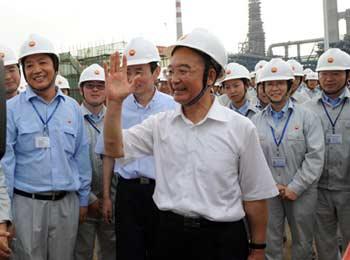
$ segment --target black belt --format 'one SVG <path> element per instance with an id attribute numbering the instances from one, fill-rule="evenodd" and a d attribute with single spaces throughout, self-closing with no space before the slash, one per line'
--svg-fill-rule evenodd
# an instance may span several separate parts
<path id="1" fill-rule="evenodd" d="M 46 195 L 38 193 L 28 193 L 24 191 L 14 188 L 14 193 L 18 195 L 34 199 L 41 200 L 48 200 L 55 201 L 63 199 L 66 196 L 67 192 L 65 191 L 49 192 L 53 194 L 49 195 Z"/>
<path id="2" fill-rule="evenodd" d="M 131 179 L 126 179 L 122 177 L 119 174 L 118 177 L 118 181 L 121 182 L 127 183 L 142 184 L 153 184 L 153 185 L 155 184 L 155 180 L 153 179 L 148 178 L 144 177 L 137 178 Z"/>
<path id="3" fill-rule="evenodd" d="M 173 224 L 189 228 L 211 227 L 219 227 L 224 228 L 230 225 L 243 224 L 243 220 L 236 221 L 232 222 L 223 222 L 211 221 L 201 217 L 197 218 L 191 217 L 187 217 L 174 213 L 170 211 L 160 211 L 160 219 L 167 222 L 171 222 Z"/>

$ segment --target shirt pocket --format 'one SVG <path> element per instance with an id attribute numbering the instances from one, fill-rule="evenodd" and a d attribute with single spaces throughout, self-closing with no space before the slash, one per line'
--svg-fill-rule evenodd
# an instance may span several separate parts
<path id="1" fill-rule="evenodd" d="M 75 149 L 76 133 L 74 129 L 70 127 L 65 126 L 62 130 L 63 136 L 63 149 L 67 152 L 74 155 Z"/>
<path id="2" fill-rule="evenodd" d="M 37 149 L 35 145 L 35 139 L 41 136 L 43 136 L 43 128 L 36 124 L 20 124 L 18 127 L 18 135 L 16 143 L 16 149 L 20 151 L 27 152 L 33 151 L 33 150 Z"/>

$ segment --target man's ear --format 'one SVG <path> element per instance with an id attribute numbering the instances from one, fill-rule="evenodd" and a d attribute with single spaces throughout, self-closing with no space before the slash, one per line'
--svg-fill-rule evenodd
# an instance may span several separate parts
<path id="1" fill-rule="evenodd" d="M 208 72 L 207 83 L 208 86 L 213 86 L 217 77 L 217 74 L 214 68 L 209 68 Z"/>

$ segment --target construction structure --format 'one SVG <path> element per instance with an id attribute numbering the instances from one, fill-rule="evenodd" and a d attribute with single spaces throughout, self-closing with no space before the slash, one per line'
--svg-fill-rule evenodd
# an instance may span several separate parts
<path id="1" fill-rule="evenodd" d="M 183 35 L 182 22 L 182 17 L 181 4 L 181 0 L 176 0 L 176 27 L 177 39 L 178 39 Z"/>
<path id="2" fill-rule="evenodd" d="M 125 41 L 106 44 L 100 44 L 95 46 L 91 46 L 83 48 L 78 48 L 74 47 L 65 52 L 59 54 L 60 58 L 60 64 L 59 73 L 68 79 L 71 88 L 70 91 L 70 95 L 77 100 L 81 102 L 81 97 L 78 84 L 80 75 L 83 70 L 90 65 L 96 63 L 102 66 L 105 63 L 109 63 L 109 58 L 111 54 L 117 51 L 121 54 L 123 53 L 127 44 Z M 167 58 L 165 54 L 165 46 L 157 46 L 161 59 L 161 66 L 165 66 L 168 62 Z"/>

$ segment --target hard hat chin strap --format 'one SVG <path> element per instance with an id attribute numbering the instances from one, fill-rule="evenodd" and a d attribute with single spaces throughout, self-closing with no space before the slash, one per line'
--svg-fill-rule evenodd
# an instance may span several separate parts
<path id="1" fill-rule="evenodd" d="M 209 70 L 209 64 L 206 62 L 204 71 L 203 76 L 203 87 L 200 92 L 199 94 L 186 104 L 183 105 L 186 106 L 188 106 L 187 107 L 195 104 L 202 98 L 208 89 L 210 87 L 207 85 L 207 81 Z"/>

